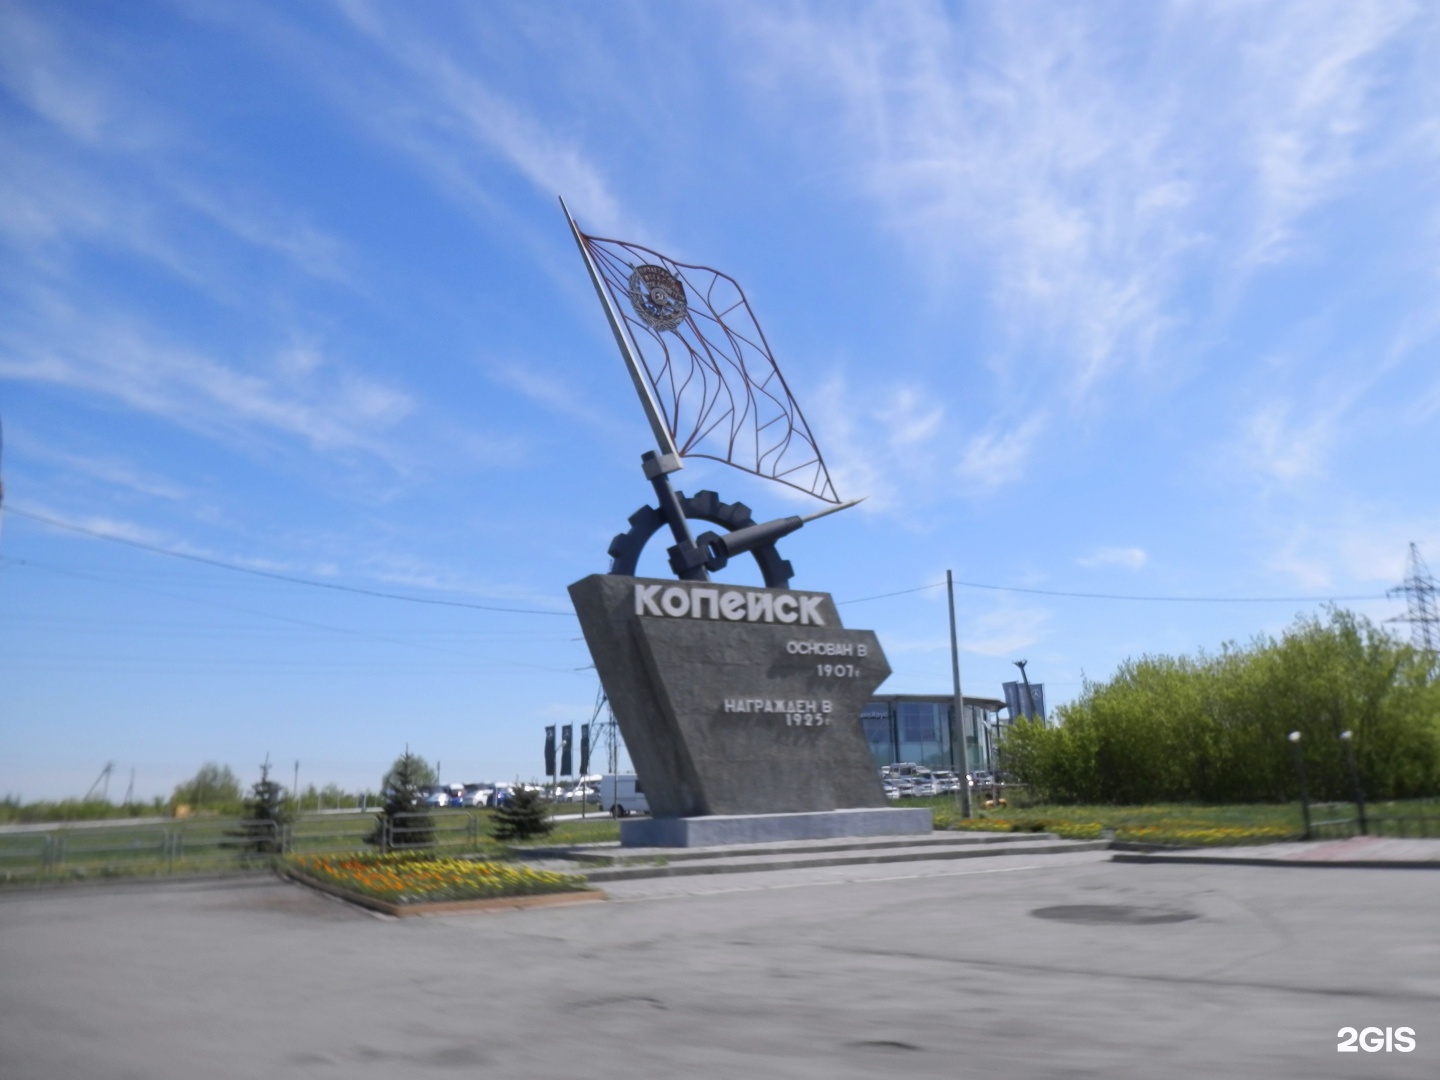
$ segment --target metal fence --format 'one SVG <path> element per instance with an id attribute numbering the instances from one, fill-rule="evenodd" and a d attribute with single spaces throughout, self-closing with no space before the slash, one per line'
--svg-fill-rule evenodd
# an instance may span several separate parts
<path id="1" fill-rule="evenodd" d="M 0 884 L 47 880 L 228 872 L 266 868 L 280 854 L 336 854 L 425 848 L 453 854 L 477 852 L 490 840 L 485 818 L 476 812 L 441 811 L 432 813 L 404 814 L 389 820 L 374 813 L 306 815 L 287 825 L 243 819 L 197 819 L 154 822 L 86 822 L 0 831 Z"/>
<path id="2" fill-rule="evenodd" d="M 1403 838 L 1440 838 L 1440 816 L 1421 814 L 1397 814 L 1382 803 L 1367 807 L 1363 817 L 1354 803 L 1311 803 L 1310 807 L 1311 819 L 1309 823 L 1311 835 L 1316 838 L 1345 838 L 1362 835 Z M 1318 820 L 1316 814 L 1322 815 Z"/>

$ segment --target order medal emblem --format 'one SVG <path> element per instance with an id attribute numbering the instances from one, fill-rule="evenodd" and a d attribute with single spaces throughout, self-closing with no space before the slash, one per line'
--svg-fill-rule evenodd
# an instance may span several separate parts
<path id="1" fill-rule="evenodd" d="M 673 330 L 685 319 L 688 309 L 684 288 L 680 281 L 663 267 L 645 263 L 635 269 L 629 279 L 628 294 L 635 312 L 644 323 L 656 331 Z"/>

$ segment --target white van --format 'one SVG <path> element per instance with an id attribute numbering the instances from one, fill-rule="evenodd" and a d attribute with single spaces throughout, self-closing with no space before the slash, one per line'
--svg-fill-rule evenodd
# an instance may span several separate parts
<path id="1" fill-rule="evenodd" d="M 599 800 L 602 811 L 615 817 L 623 817 L 635 813 L 649 813 L 648 803 L 636 775 L 632 774 L 605 774 L 601 776 L 599 786 Z"/>

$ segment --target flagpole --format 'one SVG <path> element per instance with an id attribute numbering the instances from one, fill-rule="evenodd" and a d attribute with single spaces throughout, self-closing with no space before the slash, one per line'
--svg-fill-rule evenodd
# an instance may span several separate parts
<path id="1" fill-rule="evenodd" d="M 679 496 L 670 483 L 668 475 L 683 468 L 683 462 L 653 394 L 649 381 L 617 310 L 581 233 L 562 196 L 560 202 L 632 380 L 660 451 L 642 453 L 643 472 L 654 488 L 660 505 L 659 509 L 677 543 L 669 551 L 671 567 L 682 580 L 709 581 L 705 565 L 709 554 L 697 546 L 691 533 Z"/>
<path id="2" fill-rule="evenodd" d="M 658 445 L 665 473 L 672 472 L 683 467 L 677 448 L 661 413 L 639 359 L 625 331 L 622 318 L 614 305 L 578 226 L 561 196 L 560 202 L 599 299 L 605 311 L 614 336 Z"/>

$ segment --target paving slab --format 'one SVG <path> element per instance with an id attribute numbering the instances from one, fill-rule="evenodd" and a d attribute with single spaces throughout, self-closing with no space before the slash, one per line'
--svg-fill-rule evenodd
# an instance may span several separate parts
<path id="1" fill-rule="evenodd" d="M 593 884 L 640 878 L 764 872 L 820 867 L 943 861 L 1010 856 L 1034 856 L 1109 849 L 1106 841 L 1077 841 L 1053 839 L 982 845 L 936 845 L 828 852 L 769 854 L 752 854 L 693 861 L 586 870 L 585 875 Z"/>
<path id="2" fill-rule="evenodd" d="M 533 849 L 526 861 L 538 869 L 571 871 L 585 874 L 593 884 L 642 878 L 789 870 L 818 866 L 838 866 L 1022 855 L 1053 854 L 1109 848 L 1109 841 L 1065 841 L 1051 834 L 976 833 L 943 831 L 908 837 L 838 838 L 672 848 L 666 847 L 637 848 L 611 843 Z"/>
<path id="3" fill-rule="evenodd" d="M 616 842 L 606 842 L 525 848 L 524 853 L 538 857 L 567 859 L 604 865 L 652 862 L 660 858 L 672 861 L 724 858 L 746 855 L 767 855 L 932 846 L 968 846 L 1013 843 L 1018 841 L 1059 839 L 1054 833 L 999 833 L 944 830 L 909 836 L 852 837 L 749 843 L 720 844 L 703 847 L 625 847 Z"/>

